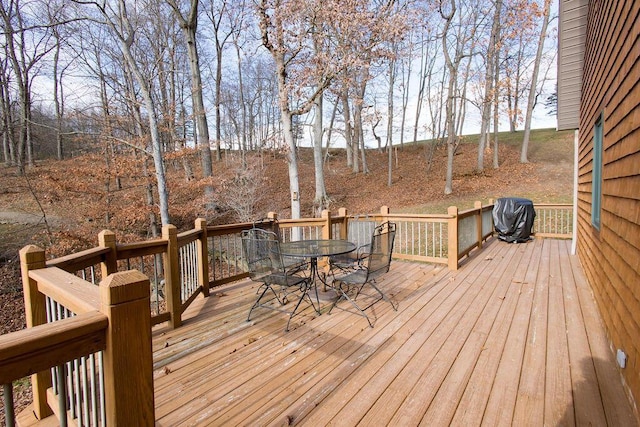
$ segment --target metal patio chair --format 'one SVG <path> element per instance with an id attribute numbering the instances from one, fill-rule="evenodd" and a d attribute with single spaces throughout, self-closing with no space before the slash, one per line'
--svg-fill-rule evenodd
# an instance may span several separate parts
<path id="1" fill-rule="evenodd" d="M 253 223 L 253 229 L 263 229 L 275 233 L 277 240 L 284 243 L 283 234 L 278 219 L 270 218 L 263 218 Z M 290 270 L 301 271 L 309 268 L 309 261 L 301 258 L 282 255 L 281 258 L 285 269 Z"/>
<path id="2" fill-rule="evenodd" d="M 258 291 L 258 297 L 250 309 L 247 319 L 249 322 L 253 311 L 257 306 L 290 314 L 285 330 L 288 331 L 291 319 L 297 314 L 304 299 L 313 307 L 316 312 L 318 311 L 308 293 L 312 283 L 310 278 L 300 274 L 300 268 L 286 269 L 283 262 L 279 247 L 280 243 L 275 233 L 257 228 L 243 231 L 241 236 L 243 251 L 251 280 L 262 283 Z M 285 308 L 291 296 L 295 297 L 290 301 L 296 305 L 289 309 Z"/>
<path id="3" fill-rule="evenodd" d="M 373 327 L 373 323 L 365 311 L 381 300 L 386 300 L 397 312 L 397 305 L 377 286 L 376 279 L 389 271 L 396 230 L 396 223 L 386 222 L 374 228 L 370 245 L 363 261 L 357 269 L 342 276 L 335 277 L 334 286 L 339 296 L 330 308 L 329 313 L 336 307 L 347 311 L 354 312 L 366 318 L 370 326 Z M 345 308 L 338 305 L 342 301 L 347 301 L 350 305 Z M 357 299 L 361 296 L 365 296 L 364 301 Z M 363 293 L 366 287 L 372 290 Z"/>
<path id="4" fill-rule="evenodd" d="M 354 270 L 361 266 L 369 251 L 373 233 L 376 227 L 376 222 L 372 220 L 359 220 L 357 217 L 349 222 L 348 227 L 347 240 L 357 245 L 355 251 L 345 254 L 333 256 L 329 257 L 329 266 L 335 277 L 335 271 L 346 273 Z"/>

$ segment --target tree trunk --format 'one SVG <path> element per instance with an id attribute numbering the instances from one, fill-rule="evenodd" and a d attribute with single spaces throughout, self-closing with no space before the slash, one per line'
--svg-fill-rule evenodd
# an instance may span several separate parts
<path id="1" fill-rule="evenodd" d="M 400 138 L 400 147 L 403 147 L 404 143 L 405 126 L 409 99 L 409 88 L 411 81 L 412 64 L 413 60 L 413 55 L 410 54 L 407 59 L 408 63 L 402 60 L 402 111 L 401 115 Z"/>
<path id="2" fill-rule="evenodd" d="M 64 157 L 62 135 L 62 125 L 64 109 L 64 100 L 62 92 L 63 91 L 63 87 L 61 83 L 62 78 L 62 74 L 59 75 L 60 40 L 59 34 L 55 28 L 54 31 L 54 35 L 56 39 L 56 46 L 54 51 L 53 66 L 53 71 L 54 101 L 56 116 L 56 143 L 57 159 L 61 161 Z"/>
<path id="3" fill-rule="evenodd" d="M 248 149 L 247 144 L 247 110 L 244 95 L 243 75 L 242 68 L 242 58 L 240 49 L 238 44 L 236 43 L 237 62 L 238 72 L 238 80 L 239 88 L 240 102 L 242 125 L 241 135 L 242 141 L 242 150 L 245 151 Z"/>
<path id="4" fill-rule="evenodd" d="M 521 163 L 528 163 L 528 148 L 530 133 L 532 115 L 536 99 L 536 91 L 538 75 L 544 46 L 549 19 L 551 0 L 545 0 L 544 6 L 542 26 L 539 39 L 530 88 L 529 92 L 526 117 L 525 122 L 525 126 L 520 159 Z"/>
<path id="5" fill-rule="evenodd" d="M 494 59 L 494 94 L 493 101 L 494 107 L 493 116 L 494 126 L 493 124 L 494 132 L 493 163 L 493 168 L 495 169 L 499 168 L 499 153 L 498 149 L 499 139 L 498 137 L 499 133 L 499 118 L 500 72 L 500 49 L 496 49 Z M 496 15 L 494 15 L 494 25 L 497 25 L 495 37 L 496 42 L 501 39 L 500 15 L 502 8 L 502 0 L 497 0 L 496 5 Z M 495 23 L 497 19 L 498 24 Z"/>
<path id="6" fill-rule="evenodd" d="M 216 160 L 221 161 L 221 99 L 222 77 L 222 46 L 219 46 L 218 37 L 216 32 L 216 57 L 217 61 L 216 65 L 215 88 L 215 99 L 214 104 L 216 123 L 215 133 L 216 143 Z"/>
<path id="7" fill-rule="evenodd" d="M 213 173 L 210 142 L 208 124 L 203 97 L 203 88 L 199 63 L 199 56 L 196 41 L 197 15 L 197 10 L 198 0 L 192 0 L 191 5 L 192 10 L 191 12 L 195 17 L 190 20 L 189 25 L 183 28 L 187 44 L 187 49 L 189 60 L 193 107 L 194 114 L 198 131 L 203 173 L 203 177 L 212 177 Z M 207 184 L 205 191 L 209 203 L 213 202 L 213 187 Z"/>
<path id="8" fill-rule="evenodd" d="M 368 76 L 362 76 L 362 78 L 358 85 L 356 97 L 354 116 L 355 134 L 355 145 L 356 149 L 354 153 L 358 153 L 358 145 L 360 148 L 361 159 L 362 165 L 362 173 L 368 174 L 369 172 L 367 164 L 362 121 L 362 111 L 364 103 L 364 97 L 366 89 L 367 80 Z M 357 172 L 357 160 L 357 154 L 354 158 L 354 172 Z"/>
<path id="9" fill-rule="evenodd" d="M 133 37 L 134 31 L 132 26 L 127 16 L 125 0 L 120 0 L 119 5 L 119 9 L 120 13 L 118 25 L 111 21 L 105 9 L 100 9 L 106 18 L 107 18 L 113 32 L 118 35 L 123 55 L 137 81 L 143 101 L 147 110 L 147 116 L 152 147 L 158 193 L 161 221 L 162 225 L 170 225 L 169 206 L 168 202 L 169 196 L 168 189 L 166 182 L 163 160 L 163 155 L 161 150 L 157 114 L 154 101 L 149 88 L 149 83 L 138 67 L 138 63 L 133 56 L 131 51 L 131 47 L 134 41 Z M 122 27 L 128 36 L 126 37 L 118 30 Z"/>
<path id="10" fill-rule="evenodd" d="M 347 167 L 353 167 L 353 159 L 354 155 L 353 150 L 353 142 L 352 140 L 353 132 L 351 124 L 350 107 L 348 97 L 348 90 L 345 88 L 342 92 L 341 96 L 343 107 L 343 114 L 345 125 L 344 133 L 346 148 L 346 153 Z M 357 169 L 355 172 L 358 173 Z M 357 151 L 356 154 L 357 157 Z"/>
<path id="11" fill-rule="evenodd" d="M 445 58 L 445 62 L 449 72 L 449 78 L 447 95 L 446 100 L 446 105 L 445 120 L 447 131 L 447 158 L 446 179 L 444 193 L 446 195 L 453 193 L 452 179 L 453 175 L 453 158 L 455 150 L 456 137 L 455 133 L 454 92 L 454 88 L 456 83 L 457 71 L 456 67 L 453 62 L 448 51 L 447 40 L 447 33 L 456 11 L 455 0 L 451 0 L 451 5 L 452 8 L 450 14 L 444 15 L 441 9 L 440 13 L 445 20 L 443 32 L 443 51 Z"/>
<path id="12" fill-rule="evenodd" d="M 388 152 L 388 171 L 387 184 L 390 188 L 392 185 L 392 173 L 393 167 L 392 160 L 393 138 L 393 129 L 394 107 L 394 90 L 396 74 L 396 61 L 391 59 L 389 67 L 390 67 L 388 100 L 387 123 L 387 137 L 386 144 Z"/>
<path id="13" fill-rule="evenodd" d="M 322 137 L 323 135 L 323 97 L 321 96 L 317 98 L 315 105 L 315 114 L 313 126 L 314 159 L 315 181 L 315 197 L 314 201 L 315 213 L 317 217 L 320 217 L 321 212 L 328 207 L 328 202 L 325 185 L 323 169 Z"/>
<path id="14" fill-rule="evenodd" d="M 190 5 L 187 17 L 183 16 L 175 0 L 169 0 L 168 2 L 180 24 L 184 34 L 189 62 L 190 78 L 192 95 L 193 113 L 196 123 L 198 138 L 198 143 L 200 149 L 203 177 L 208 178 L 213 176 L 211 152 L 208 124 L 203 97 L 203 87 L 199 62 L 199 56 L 196 39 L 199 0 L 190 0 Z M 205 194 L 208 207 L 212 209 L 215 205 L 214 200 L 214 191 L 212 185 L 205 185 Z"/>
<path id="15" fill-rule="evenodd" d="M 494 77 L 498 69 L 497 55 L 500 26 L 501 0 L 497 0 L 494 11 L 492 27 L 487 47 L 485 81 L 485 93 L 483 99 L 480 137 L 479 141 L 477 170 L 480 171 L 484 170 L 484 153 L 490 145 L 488 139 L 491 117 L 491 110 L 493 105 L 498 103 L 496 94 L 497 88 L 497 82 Z"/>
<path id="16" fill-rule="evenodd" d="M 338 105 L 340 101 L 339 97 L 336 97 L 336 101 L 333 105 L 330 123 L 328 127 L 326 148 L 324 156 L 324 162 L 328 158 L 333 130 L 335 119 L 337 115 Z"/>
<path id="17" fill-rule="evenodd" d="M 281 114 L 281 119 L 283 127 L 283 134 L 287 148 L 288 169 L 291 205 L 291 219 L 297 219 L 301 218 L 301 197 L 299 187 L 299 180 L 295 139 L 293 133 L 293 123 L 292 116 L 287 108 L 283 108 Z"/>
<path id="18" fill-rule="evenodd" d="M 8 85 L 8 79 L 6 63 L 3 60 L 0 64 L 0 107 L 1 105 L 0 111 L 2 123 L 2 134 L 3 144 L 4 162 L 7 167 L 15 165 L 15 159 L 13 135 L 14 131 L 13 126 L 12 112 L 9 86 Z"/>

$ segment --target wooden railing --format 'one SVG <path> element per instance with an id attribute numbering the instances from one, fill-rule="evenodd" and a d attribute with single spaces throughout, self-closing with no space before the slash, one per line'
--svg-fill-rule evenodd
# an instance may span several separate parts
<path id="1" fill-rule="evenodd" d="M 536 237 L 568 239 L 572 238 L 573 234 L 573 205 L 569 204 L 534 204 L 536 215 L 533 227 L 533 232 Z"/>
<path id="2" fill-rule="evenodd" d="M 121 354 L 109 349 L 109 333 L 115 333 L 116 325 L 123 324 L 124 335 L 120 339 L 138 343 L 142 336 L 145 343 L 152 325 L 165 322 L 174 328 L 181 326 L 183 312 L 198 295 L 208 296 L 211 288 L 247 277 L 247 271 L 242 255 L 241 232 L 256 225 L 270 227 L 285 241 L 300 239 L 346 239 L 350 222 L 362 219 L 396 223 L 397 229 L 393 257 L 398 259 L 446 264 L 452 270 L 457 269 L 464 258 L 477 249 L 481 250 L 484 242 L 493 235 L 492 204 L 476 202 L 473 209 L 459 212 L 455 206 L 442 215 L 396 214 L 383 206 L 378 214 L 352 215 L 342 208 L 335 217 L 325 210 L 320 218 L 280 219 L 272 213 L 263 221 L 209 227 L 203 219 L 196 220 L 194 229 L 179 233 L 173 225 L 164 226 L 160 239 L 133 243 L 117 243 L 115 234 L 107 230 L 100 233 L 98 247 L 45 262 L 44 251 L 25 248 L 22 262 L 28 330 L 0 337 L 0 379 L 3 384 L 33 373 L 34 413 L 39 417 L 55 412 L 56 390 L 52 383 L 54 375 L 48 368 L 65 365 L 66 371 L 86 377 L 94 377 L 83 366 L 97 366 L 102 357 L 110 367 L 104 372 L 106 419 L 110 407 L 122 408 L 121 395 L 128 395 L 131 386 L 121 382 L 152 368 L 152 362 L 146 348 L 139 357 L 145 359 L 132 365 L 127 352 L 140 350 L 122 342 Z M 536 205 L 537 214 L 534 229 L 537 237 L 571 237 L 571 205 Z M 120 290 L 137 288 L 135 303 L 139 309 L 126 315 L 127 324 L 110 312 L 131 303 L 120 298 Z M 153 421 L 153 388 L 145 374 L 134 387 L 144 387 L 152 392 L 145 401 L 148 405 L 132 415 Z M 59 344 L 71 336 L 97 343 L 81 351 Z M 69 415 L 94 419 L 97 409 L 78 410 Z M 47 363 L 37 362 L 37 358 L 50 352 L 57 355 Z M 51 337 L 50 341 L 38 341 L 41 332 Z M 131 317 L 145 313 L 145 319 L 132 321 Z M 50 313 L 59 312 L 65 316 L 47 316 L 47 306 Z M 117 409 L 115 417 L 122 416 Z"/>
<path id="3" fill-rule="evenodd" d="M 27 246 L 20 252 L 27 323 L 28 329 L 0 336 L 0 382 L 5 390 L 10 390 L 12 381 L 31 375 L 33 395 L 32 413 L 39 420 L 54 414 L 61 425 L 154 425 L 154 419 L 151 334 L 149 306 L 149 279 L 137 270 L 110 274 L 96 286 L 58 267 L 46 265 L 44 251 L 34 246 Z M 14 420 L 8 417 L 5 421 L 8 426 L 13 425 Z M 71 265 L 68 259 L 60 264 Z M 91 257 L 87 251 L 82 256 Z M 13 403 L 5 401 L 7 407 Z"/>

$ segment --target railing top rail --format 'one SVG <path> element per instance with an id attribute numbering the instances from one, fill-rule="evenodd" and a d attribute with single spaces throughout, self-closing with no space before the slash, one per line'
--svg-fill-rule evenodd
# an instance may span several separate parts
<path id="1" fill-rule="evenodd" d="M 348 217 L 340 216 L 332 216 L 330 220 L 332 224 L 339 223 L 340 223 L 344 222 L 345 218 L 349 218 Z"/>
<path id="2" fill-rule="evenodd" d="M 37 282 L 39 292 L 49 296 L 76 314 L 84 313 L 99 309 L 100 301 L 99 288 L 84 280 L 74 275 L 56 267 L 33 270 L 29 271 L 29 277 Z"/>
<path id="3" fill-rule="evenodd" d="M 534 207 L 549 208 L 573 208 L 573 204 L 552 203 L 534 203 Z"/>
<path id="4" fill-rule="evenodd" d="M 192 242 L 196 240 L 202 235 L 203 231 L 199 229 L 194 229 L 179 233 L 177 235 L 177 241 L 179 246 L 182 246 Z"/>
<path id="5" fill-rule="evenodd" d="M 140 242 L 126 243 L 119 243 L 116 245 L 117 251 L 117 259 L 121 260 L 139 256 L 160 254 L 166 251 L 168 243 L 165 239 L 155 239 L 153 240 Z"/>
<path id="6" fill-rule="evenodd" d="M 111 248 L 95 247 L 86 250 L 47 261 L 46 264 L 49 267 L 57 267 L 67 271 L 76 271 L 86 267 L 94 265 L 103 261 L 103 256 L 110 251 Z"/>
<path id="7" fill-rule="evenodd" d="M 381 218 L 379 217 L 389 218 L 408 219 L 417 221 L 424 220 L 438 220 L 445 221 L 454 218 L 455 216 L 447 214 L 400 214 L 391 213 L 383 215 L 380 214 L 370 215 L 371 218 Z"/>
<path id="8" fill-rule="evenodd" d="M 91 311 L 80 315 L 54 322 L 41 325 L 0 336 L 0 383 L 5 384 L 24 377 L 59 365 L 72 359 L 102 350 L 106 348 L 106 336 L 105 331 L 108 326 L 108 318 L 103 314 L 97 311 Z"/>
<path id="9" fill-rule="evenodd" d="M 261 221 L 253 223 L 238 223 L 234 224 L 214 225 L 207 225 L 207 233 L 209 236 L 213 236 L 229 234 L 239 232 L 243 230 L 252 228 L 255 225 L 270 223 L 270 221 Z"/>
<path id="10" fill-rule="evenodd" d="M 278 220 L 278 224 L 280 227 L 287 226 L 285 227 L 296 226 L 314 226 L 323 225 L 327 220 L 323 218 L 303 218 L 301 219 L 282 219 Z"/>

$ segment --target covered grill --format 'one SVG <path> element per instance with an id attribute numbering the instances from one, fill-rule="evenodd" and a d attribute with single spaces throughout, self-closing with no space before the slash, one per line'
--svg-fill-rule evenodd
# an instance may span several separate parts
<path id="1" fill-rule="evenodd" d="M 521 243 L 530 240 L 535 216 L 535 212 L 533 202 L 527 199 L 511 197 L 513 198 L 500 198 L 494 203 L 493 214 L 494 228 L 498 234 L 498 238 L 504 241 Z"/>

